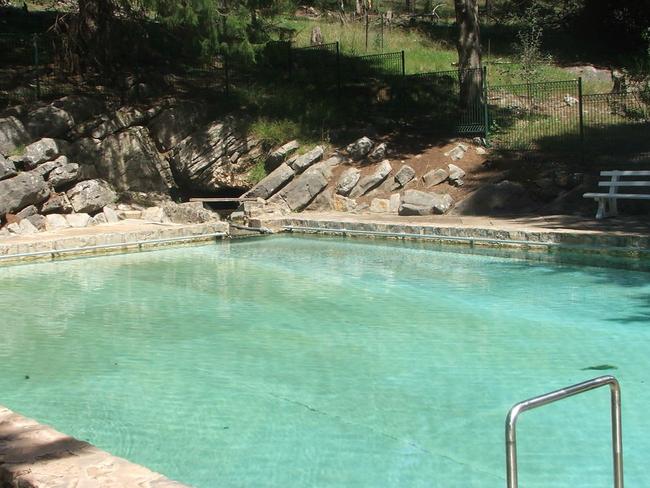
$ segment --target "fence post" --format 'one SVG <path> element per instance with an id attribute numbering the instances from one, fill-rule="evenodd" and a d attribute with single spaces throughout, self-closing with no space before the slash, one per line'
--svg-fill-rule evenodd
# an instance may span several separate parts
<path id="1" fill-rule="evenodd" d="M 292 76 L 292 72 L 293 68 L 292 63 L 293 65 L 292 56 L 292 50 L 291 43 L 289 43 L 288 46 L 288 69 L 289 79 L 291 82 Z"/>
<path id="2" fill-rule="evenodd" d="M 41 98 L 40 71 L 39 62 L 38 41 L 38 35 L 34 33 L 33 38 L 34 60 L 34 64 L 36 71 L 36 98 L 39 99 Z"/>
<path id="3" fill-rule="evenodd" d="M 579 129 L 581 149 L 584 149 L 584 123 L 583 100 L 583 94 L 582 81 L 582 77 L 578 77 L 578 99 L 579 121 Z"/>
<path id="4" fill-rule="evenodd" d="M 401 52 L 402 71 L 402 76 L 405 77 L 405 52 L 403 49 Z"/>
<path id="5" fill-rule="evenodd" d="M 484 66 L 482 70 L 482 82 L 483 96 L 484 118 L 484 137 L 487 145 L 489 135 L 489 118 L 488 95 L 487 68 L 487 66 Z"/>

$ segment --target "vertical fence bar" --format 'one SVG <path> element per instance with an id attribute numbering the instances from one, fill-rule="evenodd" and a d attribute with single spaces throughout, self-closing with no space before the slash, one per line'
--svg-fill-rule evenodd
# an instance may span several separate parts
<path id="1" fill-rule="evenodd" d="M 229 95 L 230 91 L 230 83 L 229 68 L 230 70 L 229 61 L 229 57 L 227 53 L 224 56 L 225 81 L 225 89 L 226 95 Z"/>
<path id="2" fill-rule="evenodd" d="M 482 72 L 482 79 L 483 99 L 483 103 L 484 133 L 484 137 L 487 142 L 489 135 L 489 118 L 488 95 L 488 83 L 487 78 L 488 74 L 487 70 L 487 66 L 484 66 Z"/>
<path id="3" fill-rule="evenodd" d="M 402 76 L 403 77 L 405 77 L 406 74 L 405 69 L 405 52 L 403 49 L 401 52 Z"/>
<path id="4" fill-rule="evenodd" d="M 41 94 L 40 71 L 40 66 L 38 44 L 38 38 L 37 34 L 34 34 L 33 37 L 34 60 L 34 64 L 36 71 L 36 98 L 39 99 L 41 98 Z"/>
<path id="5" fill-rule="evenodd" d="M 580 138 L 581 154 L 584 154 L 584 119 L 583 100 L 583 96 L 582 77 L 578 77 L 578 99 L 579 121 L 579 132 Z"/>
<path id="6" fill-rule="evenodd" d="M 336 74 L 337 80 L 336 78 L 337 86 L 337 94 L 340 99 L 341 93 L 341 74 L 340 51 L 340 45 L 338 40 L 336 43 Z"/>

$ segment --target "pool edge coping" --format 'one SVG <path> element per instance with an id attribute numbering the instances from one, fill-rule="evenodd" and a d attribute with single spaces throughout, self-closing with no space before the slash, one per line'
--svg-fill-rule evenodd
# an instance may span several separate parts
<path id="1" fill-rule="evenodd" d="M 190 486 L 168 478 L 143 466 L 113 455 L 88 443 L 62 433 L 50 426 L 24 416 L 0 405 L 0 488 L 48 488 L 54 486 L 60 486 L 62 482 L 98 488 L 119 486 L 127 488 L 190 488 Z"/>

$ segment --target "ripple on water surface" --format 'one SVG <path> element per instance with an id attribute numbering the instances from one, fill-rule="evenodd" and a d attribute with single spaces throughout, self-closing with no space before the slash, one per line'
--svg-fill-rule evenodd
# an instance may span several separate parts
<path id="1" fill-rule="evenodd" d="M 555 265 L 499 257 L 439 251 L 427 244 L 308 238 L 275 238 L 136 254 L 3 268 L 0 280 L 3 315 L 0 334 L 0 403 L 172 477 L 199 487 L 232 486 L 500 487 L 504 485 L 503 420 L 510 405 L 525 398 L 611 371 L 622 381 L 626 479 L 631 486 L 647 486 L 645 453 L 650 452 L 650 421 L 643 412 L 650 399 L 646 382 L 650 368 L 650 275 L 642 272 L 581 266 Z M 522 416 L 519 427 L 521 486 L 526 488 L 611 486 L 608 391 L 596 391 Z"/>

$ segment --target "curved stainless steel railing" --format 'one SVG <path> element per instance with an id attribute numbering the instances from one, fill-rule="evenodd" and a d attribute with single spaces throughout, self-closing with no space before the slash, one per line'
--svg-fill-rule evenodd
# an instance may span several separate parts
<path id="1" fill-rule="evenodd" d="M 582 393 L 604 386 L 610 386 L 611 398 L 610 404 L 611 410 L 612 435 L 614 488 L 623 488 L 623 464 L 620 386 L 616 378 L 608 375 L 599 377 L 520 402 L 513 406 L 507 415 L 505 427 L 506 443 L 507 488 L 518 488 L 518 482 L 516 439 L 516 422 L 519 415 L 525 411 L 533 409 Z"/>

